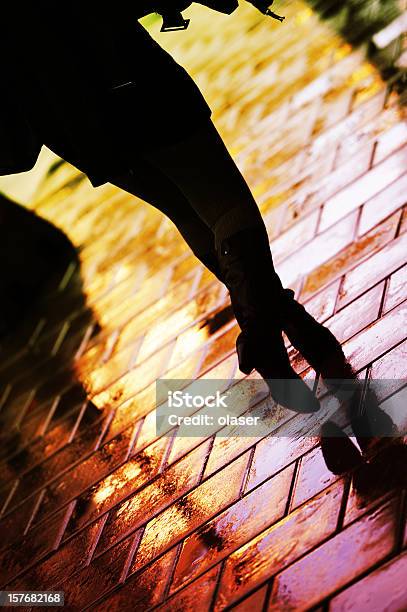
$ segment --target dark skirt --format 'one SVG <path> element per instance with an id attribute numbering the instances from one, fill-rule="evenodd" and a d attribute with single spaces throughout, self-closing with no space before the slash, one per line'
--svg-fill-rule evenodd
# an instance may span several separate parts
<path id="1" fill-rule="evenodd" d="M 89 0 L 86 4 L 76 1 L 68 4 L 62 21 L 54 2 L 43 2 L 29 14 L 24 12 L 21 24 L 17 13 L 9 19 L 11 25 L 8 39 L 2 42 L 8 50 L 8 66 L 16 97 L 20 100 L 28 123 L 40 142 L 46 145 L 58 155 L 85 172 L 95 186 L 108 182 L 112 177 L 127 170 L 144 151 L 171 144 L 183 139 L 211 116 L 211 111 L 197 86 L 187 73 L 149 34 L 138 22 L 126 4 L 118 2 L 114 7 Z M 16 38 L 14 30 L 23 32 Z"/>

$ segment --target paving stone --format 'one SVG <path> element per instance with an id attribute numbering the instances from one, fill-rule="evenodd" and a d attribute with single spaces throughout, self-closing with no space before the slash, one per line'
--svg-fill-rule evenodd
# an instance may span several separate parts
<path id="1" fill-rule="evenodd" d="M 287 505 L 295 466 L 290 466 L 246 496 L 216 518 L 206 524 L 184 540 L 172 583 L 171 592 L 176 590 L 205 570 L 227 556 L 237 548 L 283 516 Z"/>
<path id="2" fill-rule="evenodd" d="M 112 612 L 121 612 L 127 607 L 130 601 L 133 608 L 146 609 L 155 606 L 161 602 L 165 593 L 165 587 L 168 582 L 175 559 L 176 555 L 176 547 L 160 558 L 143 571 L 138 573 L 127 580 L 124 586 L 108 597 L 105 601 L 97 603 L 97 609 L 101 611 Z"/>
<path id="3" fill-rule="evenodd" d="M 365 234 L 352 242 L 346 247 L 329 260 L 312 271 L 305 280 L 301 293 L 301 299 L 306 300 L 321 288 L 337 279 L 350 270 L 357 269 L 358 264 L 371 255 L 393 241 L 400 224 L 401 211 L 397 212 Z M 360 294 L 362 292 L 358 292 L 355 296 Z M 338 299 L 338 304 L 342 303 Z"/>
<path id="4" fill-rule="evenodd" d="M 336 527 L 342 494 L 342 486 L 338 484 L 304 506 L 258 536 L 250 542 L 230 555 L 225 564 L 221 579 L 216 605 L 216 609 L 222 609 L 254 588 L 292 562 L 331 534 Z"/>
<path id="5" fill-rule="evenodd" d="M 378 194 L 365 203 L 362 209 L 358 231 L 359 235 L 362 235 L 406 203 L 407 177 L 407 173 L 399 178 Z"/>
<path id="6" fill-rule="evenodd" d="M 217 583 L 219 571 L 219 567 L 216 567 L 209 571 L 186 588 L 182 590 L 169 599 L 163 604 L 156 609 L 160 610 L 173 611 L 194 609 L 199 601 L 199 609 L 203 612 L 209 612 Z"/>
<path id="7" fill-rule="evenodd" d="M 160 477 L 120 504 L 111 512 L 98 545 L 98 550 L 102 551 L 111 546 L 123 537 L 144 523 L 180 498 L 198 483 L 209 449 L 209 443 L 204 443 L 181 460 L 163 472 Z M 68 531 L 76 529 L 76 521 L 68 526 Z"/>
<path id="8" fill-rule="evenodd" d="M 305 455 L 300 460 L 299 469 L 297 474 L 291 507 L 294 508 L 304 503 L 334 482 L 338 477 L 328 470 L 322 454 L 321 448 L 317 447 Z"/>
<path id="9" fill-rule="evenodd" d="M 242 488 L 249 458 L 249 454 L 247 453 L 204 482 L 190 493 L 183 497 L 147 524 L 131 570 L 134 571 L 158 556 L 164 550 L 170 547 L 173 543 L 198 527 L 208 518 L 219 512 L 238 498 Z"/>
<path id="10" fill-rule="evenodd" d="M 400 150 L 365 174 L 361 178 L 351 185 L 334 196 L 325 204 L 321 218 L 320 227 L 320 231 L 324 230 L 343 217 L 348 213 L 364 203 L 404 173 L 407 162 L 407 148 L 405 147 Z"/>
<path id="11" fill-rule="evenodd" d="M 307 608 L 319 603 L 323 599 L 361 574 L 372 566 L 386 558 L 392 551 L 395 544 L 395 526 L 394 515 L 396 511 L 395 502 L 382 507 L 342 532 L 334 538 L 291 566 L 276 577 L 268 610 L 281 610 L 282 605 L 287 610 L 297 610 Z M 353 560 L 349 564 L 349 555 Z"/>
<path id="12" fill-rule="evenodd" d="M 340 290 L 339 306 L 342 306 L 371 286 L 372 284 L 381 280 L 399 268 L 404 262 L 403 256 L 407 245 L 407 236 L 403 234 L 391 242 L 363 263 L 352 270 L 345 276 L 344 281 Z"/>
<path id="13" fill-rule="evenodd" d="M 393 273 L 390 277 L 387 289 L 383 308 L 384 312 L 387 312 L 406 299 L 407 295 L 407 266 L 404 266 Z"/>
<path id="14" fill-rule="evenodd" d="M 406 571 L 407 555 L 404 553 L 388 563 L 380 567 L 374 571 L 365 578 L 360 580 L 337 596 L 331 600 L 329 608 L 332 612 L 346 611 L 353 609 L 368 609 L 374 612 L 379 612 L 386 608 L 396 610 L 404 609 L 407 605 L 407 597 L 404 583 L 404 579 Z"/>
<path id="15" fill-rule="evenodd" d="M 92 556 L 107 517 L 107 514 L 97 521 L 96 521 L 73 537 L 57 550 L 35 565 L 34 568 L 12 582 L 9 586 L 10 590 L 30 590 L 34 585 L 41 584 L 45 588 L 55 587 L 88 563 Z"/>

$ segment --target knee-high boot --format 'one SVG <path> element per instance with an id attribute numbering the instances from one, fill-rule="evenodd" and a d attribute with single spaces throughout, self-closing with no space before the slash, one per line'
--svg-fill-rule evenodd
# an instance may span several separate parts
<path id="1" fill-rule="evenodd" d="M 255 368 L 266 381 L 275 400 L 280 404 L 300 412 L 313 412 L 319 409 L 319 403 L 308 387 L 291 367 L 282 336 L 282 328 L 285 293 L 280 280 L 274 269 L 266 232 L 261 228 L 248 228 L 216 243 L 220 275 L 229 291 L 235 316 L 241 329 L 236 345 L 240 370 L 248 374 Z"/>
<path id="2" fill-rule="evenodd" d="M 294 291 L 290 289 L 284 289 L 281 299 L 281 327 L 294 347 L 298 350 L 315 371 L 327 380 L 333 380 L 354 378 L 354 373 L 343 352 L 341 345 L 329 329 L 317 321 L 313 316 L 308 313 L 302 304 L 295 300 Z M 215 249 L 199 258 L 220 281 L 224 281 Z"/>

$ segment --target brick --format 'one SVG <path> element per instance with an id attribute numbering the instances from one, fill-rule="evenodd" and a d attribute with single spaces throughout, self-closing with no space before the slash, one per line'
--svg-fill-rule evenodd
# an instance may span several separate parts
<path id="1" fill-rule="evenodd" d="M 2 536 L 0 545 L 0 549 L 3 549 L 14 541 L 22 537 L 28 530 L 32 522 L 44 495 L 44 491 L 42 490 L 26 500 L 16 509 L 9 513 L 5 512 L 4 516 L 0 519 L 0 532 Z"/>
<path id="2" fill-rule="evenodd" d="M 283 516 L 287 505 L 294 470 L 294 466 L 290 466 L 249 494 L 184 540 L 174 575 L 170 592 L 174 592 L 202 572 L 214 565 L 261 532 Z"/>
<path id="3" fill-rule="evenodd" d="M 205 470 L 205 476 L 212 474 L 223 466 L 226 461 L 230 461 L 245 451 L 259 441 L 257 437 L 251 437 L 244 434 L 246 429 L 242 427 L 241 430 L 233 428 L 229 435 L 226 435 L 228 430 L 222 430 L 215 436 L 211 452 Z M 261 416 L 262 422 L 265 426 L 265 434 L 276 429 L 291 418 L 291 414 L 275 404 L 271 397 L 269 396 L 254 407 L 251 413 Z"/>
<path id="4" fill-rule="evenodd" d="M 218 306 L 221 295 L 221 285 L 210 288 L 199 294 L 187 304 L 170 315 L 157 320 L 154 320 L 148 329 L 138 356 L 138 363 L 144 360 L 158 349 L 165 343 L 184 332 L 190 326 L 204 317 L 208 317 L 208 314 Z"/>
<path id="5" fill-rule="evenodd" d="M 393 349 L 388 352 L 382 357 L 374 362 L 371 369 L 371 376 L 372 380 L 393 379 L 396 381 L 405 378 L 406 373 L 407 341 L 404 341 Z"/>
<path id="6" fill-rule="evenodd" d="M 319 446 L 300 458 L 299 468 L 295 484 L 295 488 L 293 494 L 293 498 L 291 502 L 291 507 L 296 508 L 310 499 L 319 493 L 337 480 L 337 476 L 331 473 L 326 466 L 320 447 Z"/>
<path id="7" fill-rule="evenodd" d="M 102 602 L 97 602 L 97 610 L 101 612 L 121 612 L 126 609 L 130 601 L 133 609 L 145 610 L 157 605 L 162 601 L 175 559 L 177 550 L 173 548 L 143 571 L 134 575 L 129 578 L 121 589 L 115 592 Z"/>
<path id="8" fill-rule="evenodd" d="M 387 398 L 380 405 L 380 409 L 386 413 L 391 419 L 396 429 L 395 435 L 405 436 L 407 431 L 407 416 L 405 412 L 404 407 L 407 397 L 407 389 L 405 385 L 405 378 L 395 381 L 394 386 L 390 380 L 390 385 L 385 385 L 389 387 L 388 391 L 394 394 Z M 390 485 L 392 479 L 389 477 L 387 484 Z M 402 470 L 400 474 L 402 476 L 405 472 Z"/>
<path id="9" fill-rule="evenodd" d="M 257 590 L 251 595 L 250 595 L 241 602 L 236 605 L 232 607 L 233 612 L 250 612 L 253 610 L 263 610 L 265 602 L 267 591 L 267 586 Z"/>
<path id="10" fill-rule="evenodd" d="M 164 438 L 159 440 L 140 452 L 91 488 L 83 493 L 77 500 L 77 506 L 66 531 L 71 532 L 80 528 L 88 522 L 110 509 L 153 480 L 158 474 L 168 440 Z"/>
<path id="11" fill-rule="evenodd" d="M 107 517 L 106 515 L 80 532 L 63 545 L 56 551 L 38 563 L 30 570 L 14 581 L 9 586 L 10 590 L 34 590 L 39 587 L 46 589 L 56 586 L 73 574 L 89 562 L 101 531 Z"/>
<path id="12" fill-rule="evenodd" d="M 38 560 L 54 549 L 58 545 L 63 533 L 64 527 L 72 511 L 72 505 L 66 509 L 63 509 L 43 525 L 29 531 L 26 535 L 20 534 L 20 538 L 0 553 L 0 558 L 2 570 L 1 575 L 2 586 L 6 584 Z M 7 534 L 7 531 L 2 531 L 2 534 Z"/>
<path id="13" fill-rule="evenodd" d="M 246 453 L 200 485 L 190 493 L 183 497 L 147 524 L 138 550 L 131 571 L 135 571 L 153 559 L 180 539 L 198 527 L 207 520 L 235 501 L 239 497 L 250 454 Z"/>
<path id="14" fill-rule="evenodd" d="M 407 207 L 404 207 L 403 211 L 402 212 L 399 230 L 399 234 L 400 236 L 405 233 L 407 232 Z"/>
<path id="15" fill-rule="evenodd" d="M 235 351 L 235 345 L 237 337 L 240 331 L 236 323 L 234 324 L 209 344 L 205 352 L 204 357 L 199 365 L 199 369 L 197 372 L 197 377 L 200 377 L 204 375 L 233 351 Z"/>
<path id="16" fill-rule="evenodd" d="M 254 414 L 263 418 L 266 416 L 263 411 L 259 415 L 257 406 L 259 401 L 268 395 L 268 390 L 265 384 L 259 384 L 258 378 L 246 377 L 243 382 L 239 382 L 229 387 L 225 381 L 219 380 L 219 383 L 212 387 L 211 392 L 218 390 L 223 393 L 227 388 L 228 396 L 228 405 L 233 406 L 233 413 L 237 416 L 244 414 Z M 197 445 L 207 437 L 217 432 L 219 437 L 226 437 L 226 438 L 243 436 L 246 432 L 246 427 L 220 427 L 215 421 L 214 426 L 205 428 L 206 432 L 205 437 L 189 437 L 186 433 L 182 426 L 178 428 L 168 459 L 169 464 Z M 205 408 L 201 410 L 191 409 L 190 413 L 196 415 L 204 414 L 208 411 Z"/>
<path id="17" fill-rule="evenodd" d="M 382 248 L 393 240 L 400 222 L 400 213 L 396 213 L 388 219 L 384 221 L 369 232 L 361 237 L 355 240 L 348 246 L 325 263 L 314 270 L 305 280 L 300 299 L 305 300 L 311 295 L 349 270 L 356 269 L 356 265 Z M 369 289 L 371 286 L 367 285 L 365 289 Z"/>
<path id="18" fill-rule="evenodd" d="M 402 146 L 407 142 L 407 127 L 404 121 L 399 121 L 401 122 L 394 125 L 388 130 L 380 135 L 377 142 L 374 159 L 375 164 L 379 162 Z"/>
<path id="19" fill-rule="evenodd" d="M 406 454 L 405 449 L 398 445 L 394 444 L 381 449 L 368 463 L 361 465 L 353 475 L 351 486 L 348 497 L 343 523 L 346 526 L 363 517 L 371 508 L 395 493 L 396 489 L 400 488 L 403 484 L 404 477 L 403 466 L 406 460 Z M 395 472 L 399 469 L 399 473 Z M 386 440 L 381 440 L 386 443 Z"/>
<path id="20" fill-rule="evenodd" d="M 397 414 L 397 406 L 399 401 L 403 401 L 402 396 L 391 399 L 392 395 L 398 391 L 404 386 L 407 372 L 406 364 L 407 352 L 407 341 L 404 341 L 388 352 L 379 359 L 373 362 L 370 371 L 371 386 L 373 387 L 377 402 L 382 403 L 381 409 L 388 411 L 391 417 L 398 426 L 402 426 L 403 421 L 402 417 L 403 413 Z M 390 398 L 386 403 L 387 398 Z"/>
<path id="21" fill-rule="evenodd" d="M 69 606 L 72 609 L 81 609 L 94 601 L 119 583 L 128 557 L 131 554 L 135 539 L 138 538 L 138 534 L 131 536 L 122 542 L 105 554 L 98 557 L 88 566 L 80 570 L 58 585 L 59 589 L 64 591 L 65 597 L 65 606 Z"/>
<path id="22" fill-rule="evenodd" d="M 117 408 L 115 412 L 106 435 L 106 440 L 110 439 L 127 428 L 130 424 L 140 420 L 144 417 L 149 418 L 156 400 L 156 384 L 154 382 L 131 398 L 126 401 Z M 141 430 L 138 434 L 134 449 L 143 447 L 156 439 L 156 435 L 147 439 L 143 433 L 144 429 L 144 424 Z M 155 430 L 155 415 L 151 425 Z"/>
<path id="23" fill-rule="evenodd" d="M 390 276 L 383 307 L 383 311 L 387 312 L 396 306 L 407 298 L 407 265 L 405 265 Z"/>
<path id="24" fill-rule="evenodd" d="M 317 604 L 322 600 L 357 577 L 372 566 L 386 558 L 393 550 L 395 543 L 395 512 L 397 515 L 397 505 L 394 501 L 386 504 L 342 532 L 278 575 L 275 580 L 268 610 L 297 610 L 309 608 Z"/>
<path id="25" fill-rule="evenodd" d="M 109 357 L 108 361 L 105 363 L 101 360 L 102 366 L 100 363 L 89 372 L 83 372 L 86 377 L 86 381 L 88 386 L 94 395 L 101 392 L 127 373 L 134 363 L 140 349 L 141 339 L 137 339 L 133 344 Z"/>
<path id="26" fill-rule="evenodd" d="M 171 347 L 165 346 L 145 361 L 138 367 L 132 370 L 111 385 L 105 390 L 92 397 L 92 401 L 100 408 L 108 407 L 115 408 L 129 399 L 145 388 L 151 383 L 161 376 L 165 369 Z"/>
<path id="27" fill-rule="evenodd" d="M 155 302 L 159 302 L 156 306 L 156 313 L 159 307 L 162 312 L 168 309 L 169 305 L 174 298 L 174 288 L 163 297 L 166 287 L 168 283 L 170 270 L 166 268 L 162 268 L 159 272 L 144 282 L 142 288 L 133 295 L 131 299 L 123 302 L 116 302 L 114 308 L 104 308 L 102 304 L 98 303 L 99 312 L 104 312 L 102 323 L 112 328 L 118 328 L 126 323 L 137 314 L 143 311 L 146 312 L 146 307 L 151 305 Z M 180 300 L 187 297 L 190 290 L 191 281 L 188 279 L 176 287 Z"/>
<path id="28" fill-rule="evenodd" d="M 330 319 L 325 323 L 340 342 L 344 342 L 376 320 L 379 315 L 384 289 L 384 283 L 380 283 L 338 312 Z"/>
<path id="29" fill-rule="evenodd" d="M 15 491 L 18 486 L 18 480 L 11 480 L 1 487 L 0 496 L 0 517 L 4 513 L 8 506 L 12 497 L 13 497 Z"/>
<path id="30" fill-rule="evenodd" d="M 352 242 L 355 230 L 357 218 L 355 213 L 351 213 L 332 227 L 301 248 L 294 254 L 283 261 L 278 267 L 278 272 L 282 279 L 284 284 L 289 284 L 296 279 L 300 272 L 304 275 L 310 272 L 330 259 Z M 297 264 L 301 260 L 301 267 Z"/>
<path id="31" fill-rule="evenodd" d="M 316 232 L 319 215 L 319 211 L 317 210 L 299 221 L 276 239 L 271 242 L 271 250 L 273 254 L 273 258 L 275 262 L 281 261 L 292 253 L 297 251 L 301 246 L 313 238 Z"/>
<path id="32" fill-rule="evenodd" d="M 64 448 L 21 476 L 19 480 L 19 486 L 13 498 L 10 508 L 17 504 L 29 496 L 35 491 L 43 487 L 56 479 L 73 464 L 83 459 L 93 450 L 95 450 L 106 428 L 106 418 L 98 421 L 84 431 L 82 435 L 78 435 L 71 444 L 67 444 Z"/>
<path id="33" fill-rule="evenodd" d="M 322 181 L 316 183 L 307 199 L 308 206 L 320 206 L 323 204 L 337 192 L 344 188 L 368 171 L 370 165 L 373 152 L 373 142 L 367 144 L 356 154 L 346 158 L 334 171 L 329 173 Z"/>
<path id="34" fill-rule="evenodd" d="M 307 415 L 299 415 L 299 417 L 295 417 L 280 429 L 265 438 L 257 444 L 250 469 L 246 489 L 250 490 L 283 468 L 314 447 L 318 441 L 317 437 L 309 435 L 299 436 L 297 428 L 304 431 L 308 431 L 308 423 L 315 425 L 315 417 Z"/>
<path id="35" fill-rule="evenodd" d="M 229 323 L 235 319 L 230 304 L 230 299 L 222 296 L 217 308 L 207 312 L 205 318 L 197 319 L 195 324 L 190 326 L 183 332 L 178 335 L 172 355 L 167 367 L 171 369 L 184 360 L 192 353 L 205 345 L 214 345 L 219 337 L 224 333 L 225 329 L 230 327 Z"/>
<path id="36" fill-rule="evenodd" d="M 319 321 L 322 322 L 329 318 L 334 312 L 338 293 L 340 284 L 340 279 L 332 283 L 327 287 L 318 293 L 304 304 L 307 311 L 315 318 Z"/>
<path id="37" fill-rule="evenodd" d="M 133 426 L 114 439 L 101 447 L 98 451 L 53 482 L 46 491 L 35 518 L 35 523 L 38 523 L 46 517 L 74 498 L 81 494 L 86 490 L 100 481 L 114 482 L 114 477 L 109 474 L 125 461 L 133 438 Z M 86 503 L 92 503 L 92 494 Z M 96 489 L 101 489 L 104 485 L 100 483 Z M 96 504 L 99 497 L 95 497 Z M 75 512 L 80 512 L 78 507 Z"/>
<path id="38" fill-rule="evenodd" d="M 405 578 L 407 570 L 407 554 L 404 553 L 374 571 L 366 577 L 362 579 L 332 599 L 329 606 L 330 612 L 343 612 L 356 609 L 361 610 L 369 610 L 372 612 L 380 612 L 385 609 L 392 610 L 401 610 L 407 608 L 407 595 L 405 587 Z"/>
<path id="39" fill-rule="evenodd" d="M 89 409 L 85 407 L 84 411 L 88 411 L 87 415 L 81 413 L 81 407 L 78 406 L 77 409 L 68 414 L 65 418 L 54 424 L 42 438 L 37 438 L 31 442 L 23 440 L 21 448 L 14 449 L 16 452 L 9 456 L 8 460 L 0 463 L 0 477 L 2 481 L 12 478 L 34 468 L 46 460 L 65 447 L 72 437 L 75 427 L 77 427 L 77 434 L 80 438 L 86 427 L 86 422 L 90 420 L 89 413 Z M 103 419 L 103 415 L 99 413 L 99 420 Z M 94 424 L 87 423 L 92 429 Z M 88 439 L 88 434 L 84 433 L 84 437 Z M 94 418 L 97 420 L 97 414 Z"/>
<path id="40" fill-rule="evenodd" d="M 164 368 L 164 371 L 161 377 L 174 380 L 183 380 L 199 378 L 200 374 L 201 364 L 203 363 L 205 354 L 208 350 L 206 346 L 205 346 L 194 352 L 183 361 L 170 369 Z M 171 354 L 176 344 L 174 344 L 168 354 L 168 359 L 166 365 L 168 364 L 171 358 Z"/>
<path id="41" fill-rule="evenodd" d="M 210 612 L 211 605 L 218 578 L 219 571 L 219 567 L 215 567 L 186 588 L 180 591 L 171 598 L 167 600 L 160 606 L 156 609 L 168 612 L 174 612 L 182 610 L 188 610 L 195 609 L 198 601 L 199 603 L 199 610 L 203 612 Z"/>
<path id="42" fill-rule="evenodd" d="M 102 551 L 111 546 L 131 532 L 145 523 L 150 519 L 180 498 L 198 483 L 209 448 L 209 442 L 205 442 L 185 457 L 165 470 L 157 479 L 117 506 L 110 514 L 98 545 L 98 551 Z M 68 531 L 75 528 L 75 524 L 68 526 Z"/>
<path id="43" fill-rule="evenodd" d="M 353 367 L 357 370 L 361 369 L 378 358 L 404 339 L 404 331 L 406 327 L 406 320 L 407 304 L 404 302 L 366 329 L 355 336 L 344 345 L 344 351 L 347 358 Z"/>
<path id="44" fill-rule="evenodd" d="M 407 199 L 407 174 L 404 174 L 375 196 L 369 200 L 363 205 L 358 230 L 358 235 L 361 236 L 405 204 Z"/>
<path id="45" fill-rule="evenodd" d="M 318 118 L 317 129 L 314 128 L 314 134 L 316 134 L 323 130 L 333 126 L 346 117 L 349 111 L 350 107 L 352 94 L 351 90 L 343 92 L 340 96 L 336 96 L 330 101 L 330 93 L 324 98 L 324 105 Z"/>
<path id="46" fill-rule="evenodd" d="M 391 183 L 404 173 L 407 162 L 407 149 L 405 146 L 368 172 L 361 178 L 342 190 L 326 202 L 322 214 L 320 222 L 320 231 L 323 231 L 352 211 L 356 209 Z"/>
<path id="47" fill-rule="evenodd" d="M 340 290 L 339 306 L 341 307 L 373 285 L 381 280 L 394 271 L 404 263 L 404 257 L 407 247 L 407 237 L 404 233 L 402 236 L 398 237 L 368 259 L 352 270 L 345 276 L 344 281 Z"/>
<path id="48" fill-rule="evenodd" d="M 407 17 L 405 13 L 401 13 L 383 28 L 379 32 L 375 33 L 372 39 L 375 46 L 381 49 L 385 49 L 392 42 L 397 38 L 403 35 L 407 28 Z"/>
<path id="49" fill-rule="evenodd" d="M 333 533 L 336 527 L 343 489 L 342 483 L 336 483 L 333 487 L 316 497 L 310 502 L 261 534 L 229 556 L 225 564 L 221 578 L 215 610 L 219 610 L 229 605 L 284 568 Z"/>
<path id="50" fill-rule="evenodd" d="M 319 136 L 311 143 L 309 154 L 311 159 L 316 155 L 322 151 L 323 152 L 332 147 L 347 140 L 352 134 L 360 132 L 365 125 L 371 120 L 379 115 L 383 108 L 385 95 L 384 87 L 376 96 L 360 105 L 350 113 L 341 121 Z"/>

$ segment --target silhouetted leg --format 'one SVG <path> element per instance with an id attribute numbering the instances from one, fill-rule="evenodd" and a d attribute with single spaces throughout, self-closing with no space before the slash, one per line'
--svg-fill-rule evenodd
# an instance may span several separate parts
<path id="1" fill-rule="evenodd" d="M 214 252 L 215 247 L 214 234 L 192 207 L 186 197 L 172 181 L 158 169 L 145 160 L 137 163 L 137 171 L 129 171 L 111 179 L 111 183 L 152 205 L 172 220 L 176 227 L 195 255 L 203 264 L 220 279 L 220 274 L 218 262 Z"/>
<path id="2" fill-rule="evenodd" d="M 267 382 L 274 398 L 281 404 L 301 412 L 314 412 L 320 405 L 307 386 L 291 367 L 282 336 L 282 327 L 285 293 L 280 280 L 274 269 L 266 228 L 254 198 L 248 186 L 212 123 L 209 122 L 180 143 L 164 147 L 144 155 L 159 171 L 164 173 L 179 189 L 202 220 L 214 233 L 216 254 L 219 264 L 221 277 L 229 290 L 234 313 L 242 331 L 237 340 L 237 350 L 241 372 L 248 373 L 256 369 Z"/>
<path id="3" fill-rule="evenodd" d="M 245 261 L 247 275 L 251 277 L 250 283 L 252 290 L 251 305 L 256 304 L 257 320 L 261 304 L 267 311 L 267 318 L 276 321 L 288 336 L 291 342 L 303 355 L 314 369 L 327 379 L 348 378 L 351 374 L 340 344 L 329 330 L 317 322 L 294 298 L 294 292 L 288 289 L 284 290 L 274 269 L 268 243 L 267 232 L 256 203 L 244 179 L 212 123 L 209 122 L 184 141 L 146 154 L 148 159 L 170 178 L 182 192 L 200 217 L 214 231 L 216 251 L 220 266 L 220 276 L 228 286 L 227 260 L 231 258 L 231 243 L 235 252 L 240 249 L 240 261 Z M 242 328 L 242 319 L 237 300 L 245 293 L 241 285 L 239 290 L 231 294 L 236 316 Z M 240 337 L 241 355 L 246 345 Z M 240 362 L 249 371 L 251 359 L 247 359 L 247 366 Z M 225 248 L 228 241 L 229 254 L 225 256 Z M 232 275 L 235 280 L 237 275 L 232 271 Z M 256 281 L 253 276 L 256 272 L 258 276 Z"/>

